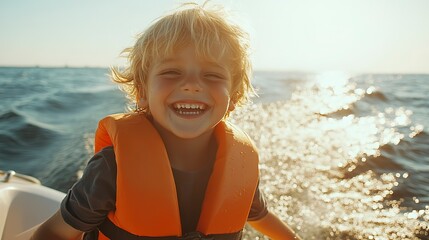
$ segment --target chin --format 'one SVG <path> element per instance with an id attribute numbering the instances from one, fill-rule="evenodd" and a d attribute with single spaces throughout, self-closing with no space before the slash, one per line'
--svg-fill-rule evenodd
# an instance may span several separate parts
<path id="1" fill-rule="evenodd" d="M 188 130 L 182 131 L 184 130 L 170 131 L 177 137 L 183 139 L 192 140 L 190 139 L 195 139 L 202 136 L 206 134 L 210 134 L 214 128 L 202 129 L 197 129 L 193 128 Z"/>
<path id="2" fill-rule="evenodd" d="M 173 132 L 173 134 L 177 137 L 182 139 L 189 140 L 195 139 L 204 134 L 205 133 L 179 133 Z"/>

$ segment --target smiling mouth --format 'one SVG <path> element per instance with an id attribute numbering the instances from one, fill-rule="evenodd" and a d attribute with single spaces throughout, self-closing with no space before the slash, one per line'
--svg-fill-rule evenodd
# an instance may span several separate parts
<path id="1" fill-rule="evenodd" d="M 173 103 L 171 107 L 176 113 L 182 116 L 197 116 L 201 115 L 207 111 L 208 107 L 206 104 L 200 103 Z"/>

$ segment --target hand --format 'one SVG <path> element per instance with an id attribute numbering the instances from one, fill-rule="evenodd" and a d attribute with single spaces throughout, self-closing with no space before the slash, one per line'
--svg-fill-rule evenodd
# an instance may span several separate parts
<path id="1" fill-rule="evenodd" d="M 63 219 L 59 210 L 54 214 L 54 215 L 45 222 L 41 224 L 38 228 L 34 233 L 30 240 L 39 240 L 51 239 L 62 240 L 79 239 L 83 233 L 80 231 L 75 229 L 66 223 Z"/>
<path id="2" fill-rule="evenodd" d="M 274 214 L 273 213 L 269 211 L 267 215 L 264 217 L 258 220 L 254 221 L 249 221 L 249 223 L 252 227 L 258 231 L 274 240 L 301 240 L 301 238 L 296 234 L 294 232 L 291 228 Z"/>

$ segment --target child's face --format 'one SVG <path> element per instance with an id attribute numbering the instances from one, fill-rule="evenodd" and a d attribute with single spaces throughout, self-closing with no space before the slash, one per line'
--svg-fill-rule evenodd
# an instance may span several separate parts
<path id="1" fill-rule="evenodd" d="M 213 130 L 213 128 L 225 115 L 230 105 L 231 74 L 227 66 L 228 60 L 226 57 L 217 62 L 213 62 L 207 61 L 196 56 L 195 50 L 191 45 L 175 52 L 173 55 L 158 59 L 153 63 L 148 75 L 146 98 L 151 113 L 156 124 L 161 127 L 163 131 L 166 130 L 180 138 L 191 139 Z"/>

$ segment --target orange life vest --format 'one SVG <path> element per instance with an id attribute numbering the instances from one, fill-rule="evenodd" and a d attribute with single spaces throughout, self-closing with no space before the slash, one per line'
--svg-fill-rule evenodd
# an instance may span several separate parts
<path id="1" fill-rule="evenodd" d="M 114 145 L 117 167 L 117 178 L 116 209 L 108 214 L 108 218 L 115 226 L 137 236 L 182 236 L 181 225 L 176 189 L 171 167 L 163 141 L 149 120 L 142 114 L 115 114 L 101 120 L 96 132 L 95 151 L 97 152 L 104 147 Z M 207 186 L 197 230 L 205 235 L 233 233 L 242 230 L 246 222 L 258 181 L 258 155 L 252 142 L 246 134 L 232 124 L 222 121 L 216 126 L 214 133 L 218 143 L 218 149 L 212 173 Z M 99 233 L 99 239 L 108 239 L 104 234 Z"/>

